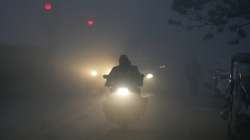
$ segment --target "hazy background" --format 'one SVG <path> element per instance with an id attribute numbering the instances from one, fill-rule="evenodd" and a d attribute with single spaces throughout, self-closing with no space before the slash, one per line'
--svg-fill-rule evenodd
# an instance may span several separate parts
<path id="1" fill-rule="evenodd" d="M 228 45 L 227 41 L 232 37 L 229 33 L 220 34 L 214 39 L 204 42 L 201 37 L 203 31 L 186 31 L 177 27 L 168 25 L 168 18 L 176 15 L 170 8 L 171 0 L 107 0 L 103 1 L 97 0 L 54 0 L 55 8 L 52 13 L 47 14 L 43 10 L 43 0 L 27 0 L 23 1 L 17 0 L 5 1 L 1 0 L 0 17 L 0 95 L 2 130 L 6 133 L 1 136 L 5 138 L 12 138 L 16 135 L 25 138 L 37 138 L 45 133 L 46 136 L 40 138 L 55 139 L 54 135 L 69 133 L 68 137 L 81 135 L 81 131 L 87 132 L 80 139 L 95 139 L 90 136 L 102 133 L 101 128 L 107 125 L 99 108 L 93 105 L 97 109 L 92 110 L 92 104 L 99 103 L 100 95 L 103 91 L 102 85 L 104 81 L 100 79 L 91 79 L 85 72 L 93 68 L 104 70 L 117 64 L 117 60 L 120 54 L 127 54 L 142 72 L 151 72 L 155 74 L 155 80 L 146 87 L 148 91 L 160 96 L 153 99 L 149 115 L 146 120 L 149 124 L 145 123 L 142 128 L 152 128 L 149 133 L 152 138 L 156 138 L 153 134 L 166 128 L 174 127 L 180 124 L 185 132 L 179 132 L 185 136 L 198 131 L 204 128 L 204 133 L 220 135 L 225 125 L 213 126 L 212 123 L 219 124 L 223 122 L 215 115 L 219 110 L 210 110 L 206 113 L 214 114 L 211 120 L 207 114 L 198 112 L 198 119 L 192 116 L 194 112 L 182 111 L 186 104 L 178 99 L 186 98 L 190 95 L 189 78 L 190 71 L 197 70 L 199 94 L 206 96 L 211 92 L 204 87 L 205 82 L 210 81 L 211 71 L 217 68 L 228 70 L 231 55 L 237 52 L 250 52 L 249 44 L 250 40 L 246 39 L 236 46 Z M 193 130 L 183 127 L 191 125 L 196 121 L 200 122 L 198 127 Z M 86 22 L 89 18 L 95 20 L 94 27 L 87 27 Z M 148 129 L 144 131 L 135 138 L 146 138 Z M 172 124 L 164 125 L 163 120 L 169 117 Z M 217 102 L 206 99 L 209 105 L 215 106 Z M 169 94 L 178 95 L 172 99 L 164 96 Z M 191 119 L 183 120 L 182 116 L 188 115 Z M 166 65 L 166 69 L 160 69 L 160 65 Z M 197 103 L 186 101 L 188 105 Z M 167 108 L 157 110 L 158 106 Z M 105 136 L 113 135 L 112 131 Z M 193 110 L 207 110 L 205 108 Z M 134 138 L 133 133 L 128 136 Z M 210 126 L 205 130 L 206 125 Z"/>

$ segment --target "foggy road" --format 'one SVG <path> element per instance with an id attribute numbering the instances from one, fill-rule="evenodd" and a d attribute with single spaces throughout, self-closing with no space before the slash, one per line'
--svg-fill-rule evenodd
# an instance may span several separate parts
<path id="1" fill-rule="evenodd" d="M 10 139 L 41 140 L 47 139 L 60 140 L 76 139 L 77 140 L 133 140 L 141 139 L 142 140 L 164 140 L 168 139 L 175 140 L 179 139 L 183 140 L 189 139 L 196 140 L 224 140 L 226 137 L 226 124 L 218 115 L 221 105 L 221 101 L 213 97 L 209 97 L 206 101 L 201 98 L 187 98 L 184 96 L 158 94 L 150 98 L 147 110 L 144 117 L 139 122 L 132 126 L 126 131 L 122 131 L 116 126 L 106 121 L 101 109 L 102 94 L 92 94 L 63 94 L 54 95 L 50 97 L 41 95 L 33 97 L 29 96 L 12 98 L 2 98 L 1 105 L 4 109 L 2 107 L 0 114 L 1 130 L 0 139 L 6 140 Z"/>
<path id="2" fill-rule="evenodd" d="M 0 90 L 0 140 L 228 140 L 227 131 L 227 122 L 220 118 L 219 113 L 225 107 L 225 119 L 229 113 L 228 128 L 232 139 L 240 137 L 242 132 L 249 131 L 250 77 L 250 0 L 105 0 L 2 0 L 0 12 Z M 124 130 L 106 120 L 102 108 L 106 88 L 122 91 L 120 95 L 127 96 L 130 90 L 137 93 L 141 87 L 144 94 L 150 95 L 144 116 L 137 122 Z M 215 96 L 223 96 L 231 101 L 226 104 L 222 97 Z M 131 112 L 136 115 L 141 113 Z M 137 111 L 137 107 L 131 106 Z"/>

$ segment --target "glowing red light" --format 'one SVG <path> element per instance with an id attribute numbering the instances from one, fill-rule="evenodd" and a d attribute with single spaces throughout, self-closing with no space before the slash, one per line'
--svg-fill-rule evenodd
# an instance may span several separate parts
<path id="1" fill-rule="evenodd" d="M 91 20 L 91 19 L 87 21 L 87 26 L 91 27 L 92 26 L 94 25 L 94 20 Z"/>
<path id="2" fill-rule="evenodd" d="M 44 3 L 44 9 L 47 13 L 48 12 L 52 11 L 53 7 L 53 4 L 52 3 L 47 1 L 47 2 Z"/>

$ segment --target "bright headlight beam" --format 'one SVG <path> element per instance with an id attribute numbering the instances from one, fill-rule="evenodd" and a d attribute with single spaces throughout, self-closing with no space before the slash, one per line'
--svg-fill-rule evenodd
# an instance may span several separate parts
<path id="1" fill-rule="evenodd" d="M 98 74 L 96 70 L 91 70 L 90 74 L 92 77 L 96 77 Z"/>
<path id="2" fill-rule="evenodd" d="M 118 95 L 123 96 L 128 96 L 129 95 L 129 91 L 128 88 L 118 88 L 117 93 Z"/>

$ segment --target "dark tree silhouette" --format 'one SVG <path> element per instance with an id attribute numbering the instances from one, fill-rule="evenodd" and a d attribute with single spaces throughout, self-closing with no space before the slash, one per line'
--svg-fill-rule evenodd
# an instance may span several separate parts
<path id="1" fill-rule="evenodd" d="M 243 39 L 247 37 L 247 27 L 250 26 L 250 0 L 173 0 L 171 8 L 181 16 L 179 20 L 177 17 L 169 19 L 169 24 L 175 25 L 183 27 L 187 29 L 194 29 L 207 28 L 209 32 L 206 33 L 203 38 L 205 40 L 213 38 L 215 33 L 220 33 L 226 31 L 226 30 L 236 34 L 236 37 L 229 42 L 231 44 L 238 44 L 242 38 Z"/>

